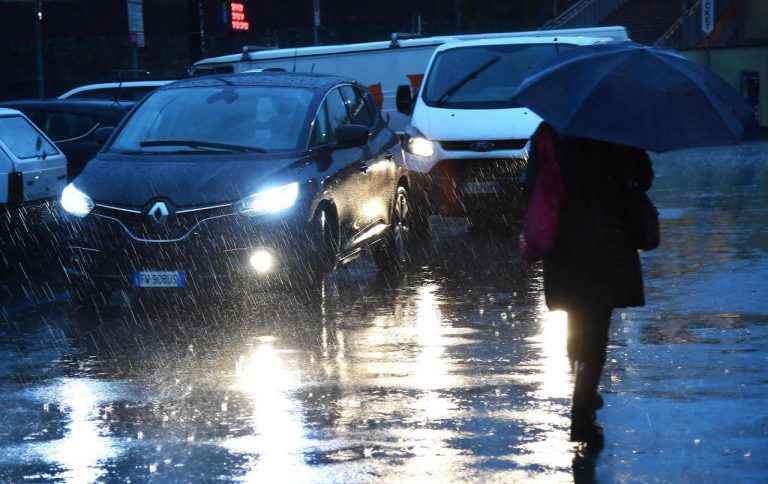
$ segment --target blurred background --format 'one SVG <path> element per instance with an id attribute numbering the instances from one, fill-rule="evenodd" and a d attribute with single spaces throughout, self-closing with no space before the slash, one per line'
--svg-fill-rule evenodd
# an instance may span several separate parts
<path id="1" fill-rule="evenodd" d="M 693 60 L 711 68 L 737 88 L 753 103 L 760 126 L 766 126 L 768 87 L 768 3 L 764 0 L 506 0 L 395 0 L 372 2 L 341 0 L 0 0 L 0 100 L 53 97 L 81 84 L 139 77 L 177 78 L 186 76 L 188 66 L 203 58 L 240 52 L 245 45 L 268 47 L 291 47 L 389 40 L 394 31 L 424 36 L 619 25 L 625 26 L 634 42 L 676 48 Z"/>

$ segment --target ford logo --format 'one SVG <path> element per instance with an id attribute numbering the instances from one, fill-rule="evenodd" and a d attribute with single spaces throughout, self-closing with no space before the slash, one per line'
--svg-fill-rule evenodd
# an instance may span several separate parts
<path id="1" fill-rule="evenodd" d="M 485 152 L 493 150 L 495 146 L 494 143 L 487 141 L 478 141 L 471 144 L 470 147 L 473 151 L 481 152 Z"/>

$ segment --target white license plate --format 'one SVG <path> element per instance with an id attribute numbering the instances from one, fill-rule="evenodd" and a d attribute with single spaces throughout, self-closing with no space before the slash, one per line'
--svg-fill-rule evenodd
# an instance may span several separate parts
<path id="1" fill-rule="evenodd" d="M 498 193 L 500 190 L 500 185 L 498 181 L 468 181 L 464 183 L 462 188 L 462 192 L 466 194 L 479 194 Z"/>
<path id="2" fill-rule="evenodd" d="M 157 287 L 185 287 L 185 279 L 183 271 L 135 271 L 133 274 L 133 287 L 148 287 L 152 288 Z"/>

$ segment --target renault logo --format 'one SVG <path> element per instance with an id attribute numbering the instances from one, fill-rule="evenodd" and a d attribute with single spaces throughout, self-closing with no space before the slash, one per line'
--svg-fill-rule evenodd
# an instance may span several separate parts
<path id="1" fill-rule="evenodd" d="M 169 215 L 169 211 L 164 201 L 159 201 L 154 204 L 151 207 L 147 212 L 148 217 L 154 222 L 158 225 L 161 225 Z"/>

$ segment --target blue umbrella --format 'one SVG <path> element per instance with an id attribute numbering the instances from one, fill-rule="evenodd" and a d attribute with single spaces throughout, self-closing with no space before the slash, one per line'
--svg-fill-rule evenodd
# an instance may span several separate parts
<path id="1" fill-rule="evenodd" d="M 514 96 L 515 100 L 532 110 L 563 134 L 618 143 L 656 152 L 703 146 L 738 144 L 753 118 L 752 108 L 739 92 L 710 70 L 686 59 L 676 51 L 650 47 L 627 41 L 578 47 L 533 66 Z"/>

